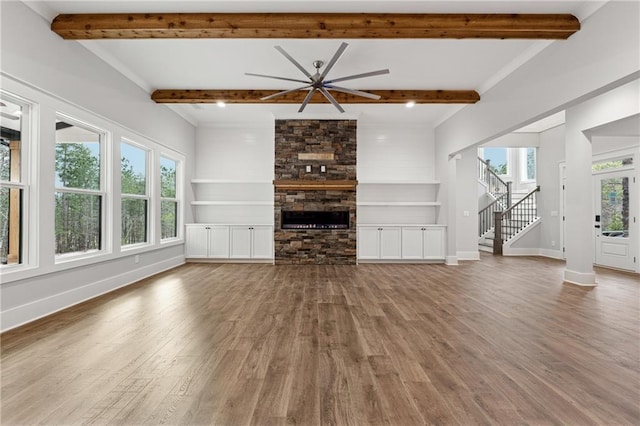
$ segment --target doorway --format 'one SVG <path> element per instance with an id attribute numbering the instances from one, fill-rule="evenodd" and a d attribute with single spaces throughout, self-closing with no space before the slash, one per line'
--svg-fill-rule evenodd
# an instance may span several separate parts
<path id="1" fill-rule="evenodd" d="M 636 194 L 631 190 L 631 186 L 634 181 L 634 170 L 621 170 L 594 174 L 593 178 L 594 184 L 594 230 L 595 256 L 594 263 L 598 265 L 628 270 L 635 270 L 634 249 L 637 245 L 638 234 L 629 231 L 631 223 L 635 220 L 635 198 Z"/>

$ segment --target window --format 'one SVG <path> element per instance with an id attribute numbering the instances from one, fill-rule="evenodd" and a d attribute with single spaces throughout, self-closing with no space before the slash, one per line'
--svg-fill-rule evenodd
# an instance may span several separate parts
<path id="1" fill-rule="evenodd" d="M 501 176 L 508 175 L 510 174 L 509 165 L 509 149 L 504 147 L 483 147 L 483 156 L 484 160 L 489 162 L 491 169 L 497 174 Z"/>
<path id="2" fill-rule="evenodd" d="M 523 182 L 530 182 L 536 180 L 536 148 L 532 147 L 528 147 L 526 148 L 520 148 L 521 168 L 521 178 Z"/>
<path id="3" fill-rule="evenodd" d="M 103 208 L 104 200 L 102 169 L 102 144 L 104 133 L 67 117 L 59 116 L 56 123 L 55 182 L 55 249 L 56 255 L 93 252 L 102 249 Z"/>
<path id="4" fill-rule="evenodd" d="M 160 157 L 161 202 L 161 239 L 177 238 L 177 233 L 178 215 L 178 205 L 176 177 L 177 165 L 176 161 L 164 157 Z"/>
<path id="5" fill-rule="evenodd" d="M 633 165 L 633 157 L 622 158 L 624 159 L 603 161 L 592 164 L 592 172 L 595 172 L 603 170 L 615 169 L 627 166 Z"/>
<path id="6" fill-rule="evenodd" d="M 148 165 L 148 152 L 128 142 L 122 142 L 121 147 L 121 246 L 148 243 L 148 208 L 149 204 L 147 175 Z"/>
<path id="7" fill-rule="evenodd" d="M 25 133 L 28 127 L 29 106 L 10 95 L 0 92 L 0 265 L 15 265 L 23 263 L 23 251 L 24 207 L 25 194 L 27 187 L 25 180 L 25 174 L 21 166 L 24 162 Z"/>

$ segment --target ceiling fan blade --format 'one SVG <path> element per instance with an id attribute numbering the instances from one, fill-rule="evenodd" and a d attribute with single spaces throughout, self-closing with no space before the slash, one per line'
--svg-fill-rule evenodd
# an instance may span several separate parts
<path id="1" fill-rule="evenodd" d="M 346 112 L 344 110 L 331 94 L 323 87 L 319 89 L 324 96 L 342 113 Z"/>
<path id="2" fill-rule="evenodd" d="M 311 87 L 311 83 L 307 85 L 292 89 L 279 92 L 262 98 L 260 99 L 263 101 L 275 98 L 286 94 Z"/>
<path id="3" fill-rule="evenodd" d="M 299 113 L 303 112 L 303 111 L 315 93 L 317 89 L 316 88 L 312 88 L 307 95 L 303 101 L 298 111 Z"/>
<path id="4" fill-rule="evenodd" d="M 245 75 L 251 76 L 255 76 L 260 77 L 277 79 L 281 80 L 298 82 L 303 83 L 309 83 L 309 81 L 307 81 L 296 79 L 267 75 L 251 73 L 245 73 Z"/>
<path id="5" fill-rule="evenodd" d="M 336 82 L 354 79 L 367 77 L 386 74 L 389 74 L 390 71 L 387 69 L 383 69 L 385 70 L 381 70 L 375 71 L 359 74 L 343 77 L 330 80 L 325 82 L 325 84 L 328 84 Z"/>
<path id="6" fill-rule="evenodd" d="M 363 97 L 371 99 L 378 100 L 381 98 L 379 95 L 372 94 L 367 92 L 351 89 L 346 88 L 337 86 L 329 85 L 325 85 L 324 87 L 331 90 L 335 90 L 336 91 Z"/>
<path id="7" fill-rule="evenodd" d="M 345 42 L 343 42 L 338 49 L 332 58 L 326 66 L 324 70 L 319 79 L 319 81 L 322 81 L 325 77 L 342 55 L 349 45 Z"/>
<path id="8" fill-rule="evenodd" d="M 275 46 L 276 51 L 277 50 L 291 62 L 301 71 L 302 71 L 304 75 L 311 79 L 311 74 L 303 67 L 292 57 L 280 46 Z"/>

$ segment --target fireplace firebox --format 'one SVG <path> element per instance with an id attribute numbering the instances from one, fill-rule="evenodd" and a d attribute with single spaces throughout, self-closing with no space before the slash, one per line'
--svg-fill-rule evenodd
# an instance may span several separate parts
<path id="1" fill-rule="evenodd" d="M 349 211 L 282 211 L 282 218 L 281 229 L 316 229 L 320 230 L 341 229 L 349 229 Z"/>

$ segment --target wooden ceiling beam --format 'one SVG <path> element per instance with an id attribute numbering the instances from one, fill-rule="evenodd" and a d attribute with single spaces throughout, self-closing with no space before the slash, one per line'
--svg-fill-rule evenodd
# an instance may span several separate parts
<path id="1" fill-rule="evenodd" d="M 301 103 L 308 92 L 304 91 L 293 92 L 279 97 L 264 101 L 259 100 L 266 96 L 279 92 L 278 90 L 155 90 L 150 97 L 157 103 L 215 103 L 219 101 L 232 104 L 254 104 L 263 103 L 286 104 L 296 104 Z M 330 92 L 340 104 L 403 104 L 409 101 L 413 101 L 418 104 L 469 104 L 476 103 L 480 98 L 479 94 L 473 90 L 364 90 L 370 93 L 380 95 L 382 99 L 376 100 L 334 91 Z M 317 93 L 311 98 L 311 103 L 324 103 L 328 102 L 321 93 Z"/>
<path id="2" fill-rule="evenodd" d="M 65 39 L 210 38 L 309 38 L 350 39 L 373 38 L 391 39 L 400 38 L 454 39 L 471 38 L 496 39 L 566 39 L 581 28 L 576 16 L 568 14 L 381 14 L 359 13 L 180 13 L 134 13 L 130 14 L 59 14 L 51 23 L 51 29 Z"/>

